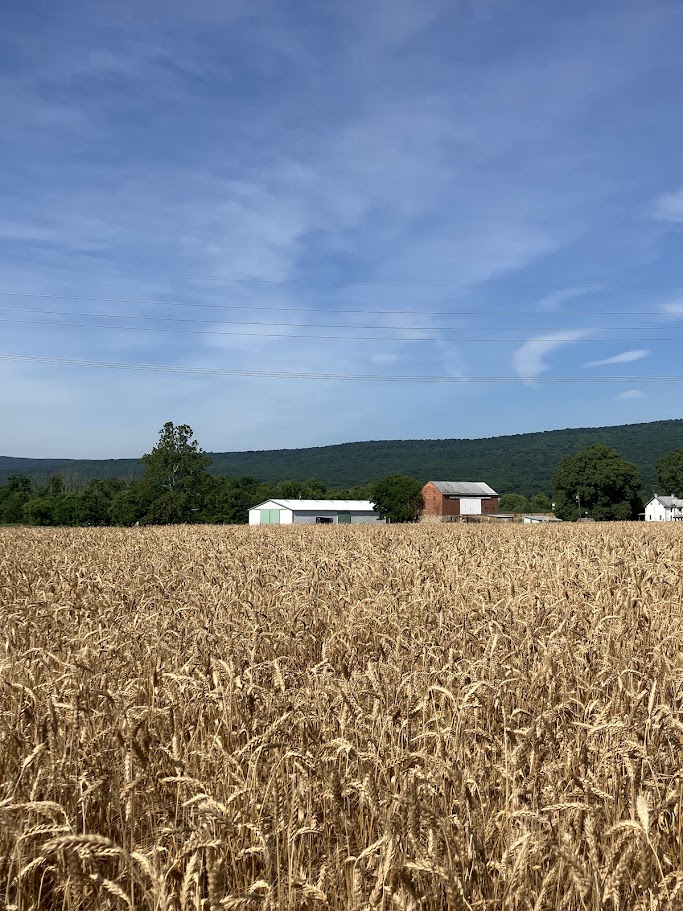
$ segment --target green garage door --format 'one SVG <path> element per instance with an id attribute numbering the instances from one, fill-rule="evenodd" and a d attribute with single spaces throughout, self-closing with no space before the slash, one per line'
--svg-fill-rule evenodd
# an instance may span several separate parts
<path id="1" fill-rule="evenodd" d="M 267 524 L 280 524 L 280 509 L 261 509 L 260 524 L 264 525 Z"/>
<path id="2" fill-rule="evenodd" d="M 338 515 L 338 524 L 351 524 L 351 516 L 349 512 L 339 512 Z"/>

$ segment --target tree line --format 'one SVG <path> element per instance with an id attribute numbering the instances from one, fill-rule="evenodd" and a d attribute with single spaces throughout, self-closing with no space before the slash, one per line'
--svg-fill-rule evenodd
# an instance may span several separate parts
<path id="1" fill-rule="evenodd" d="M 235 524 L 246 523 L 249 508 L 270 498 L 338 499 L 368 499 L 371 485 L 342 489 L 330 489 L 318 480 L 286 480 L 273 484 L 247 476 L 231 478 L 211 475 L 207 470 L 212 461 L 200 448 L 189 426 L 167 422 L 160 432 L 157 445 L 142 457 L 143 475 L 139 480 L 127 481 L 119 478 L 97 479 L 78 487 L 70 477 L 55 475 L 36 482 L 23 475 L 12 475 L 0 489 L 0 524 L 88 526 L 197 523 Z"/>
<path id="2" fill-rule="evenodd" d="M 37 482 L 23 475 L 13 475 L 0 489 L 0 524 L 88 526 L 151 524 L 202 523 L 246 524 L 249 508 L 268 499 L 370 499 L 391 521 L 413 521 L 420 515 L 422 482 L 413 478 L 394 474 L 374 483 L 345 488 L 331 488 L 317 479 L 264 482 L 251 477 L 223 477 L 209 474 L 210 458 L 199 446 L 190 427 L 169 422 L 161 429 L 157 445 L 141 459 L 143 474 L 139 480 L 126 481 L 120 478 L 98 479 L 81 486 L 58 474 Z M 641 481 L 637 468 L 607 446 L 596 444 L 562 460 L 554 476 L 554 501 L 541 492 L 530 499 L 517 493 L 506 493 L 500 500 L 500 512 L 549 512 L 552 508 L 558 517 L 569 521 L 586 516 L 597 519 L 635 519 L 642 510 Z M 660 459 L 656 465 L 661 491 L 683 497 L 683 449 L 677 449 Z"/>

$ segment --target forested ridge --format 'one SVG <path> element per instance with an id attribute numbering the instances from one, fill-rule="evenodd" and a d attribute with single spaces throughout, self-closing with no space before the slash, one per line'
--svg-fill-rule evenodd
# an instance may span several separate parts
<path id="1" fill-rule="evenodd" d="M 272 484 L 283 480 L 316 478 L 331 487 L 349 487 L 366 484 L 396 472 L 422 481 L 433 479 L 483 480 L 502 493 L 513 491 L 529 496 L 541 491 L 551 494 L 553 475 L 562 459 L 594 443 L 605 443 L 637 466 L 643 481 L 643 492 L 650 495 L 657 482 L 655 464 L 666 452 L 683 447 L 683 419 L 595 428 L 578 428 L 477 439 L 401 440 L 356 442 L 315 448 L 209 453 L 211 474 L 224 477 L 248 477 Z M 94 479 L 117 478 L 128 480 L 140 479 L 144 471 L 140 459 L 91 460 L 31 459 L 0 457 L 0 483 L 5 483 L 9 477 L 20 473 L 34 479 L 44 479 L 56 474 L 82 484 Z"/>

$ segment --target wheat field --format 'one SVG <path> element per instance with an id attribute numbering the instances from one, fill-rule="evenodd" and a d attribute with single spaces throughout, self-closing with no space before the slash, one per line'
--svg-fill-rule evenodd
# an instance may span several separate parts
<path id="1" fill-rule="evenodd" d="M 453 526 L 79 529 L 5 529 L 0 531 L 0 909 L 138 909 L 184 911 L 304 909 L 682 909 L 683 903 L 683 526 L 633 524 L 550 527 Z"/>

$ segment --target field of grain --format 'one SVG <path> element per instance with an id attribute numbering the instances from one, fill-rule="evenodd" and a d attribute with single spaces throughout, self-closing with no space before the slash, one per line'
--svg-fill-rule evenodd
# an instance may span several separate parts
<path id="1" fill-rule="evenodd" d="M 0 530 L 0 909 L 264 909 L 681 909 L 683 900 L 683 526 L 621 525 L 546 527 L 310 527 L 45 530 Z"/>

